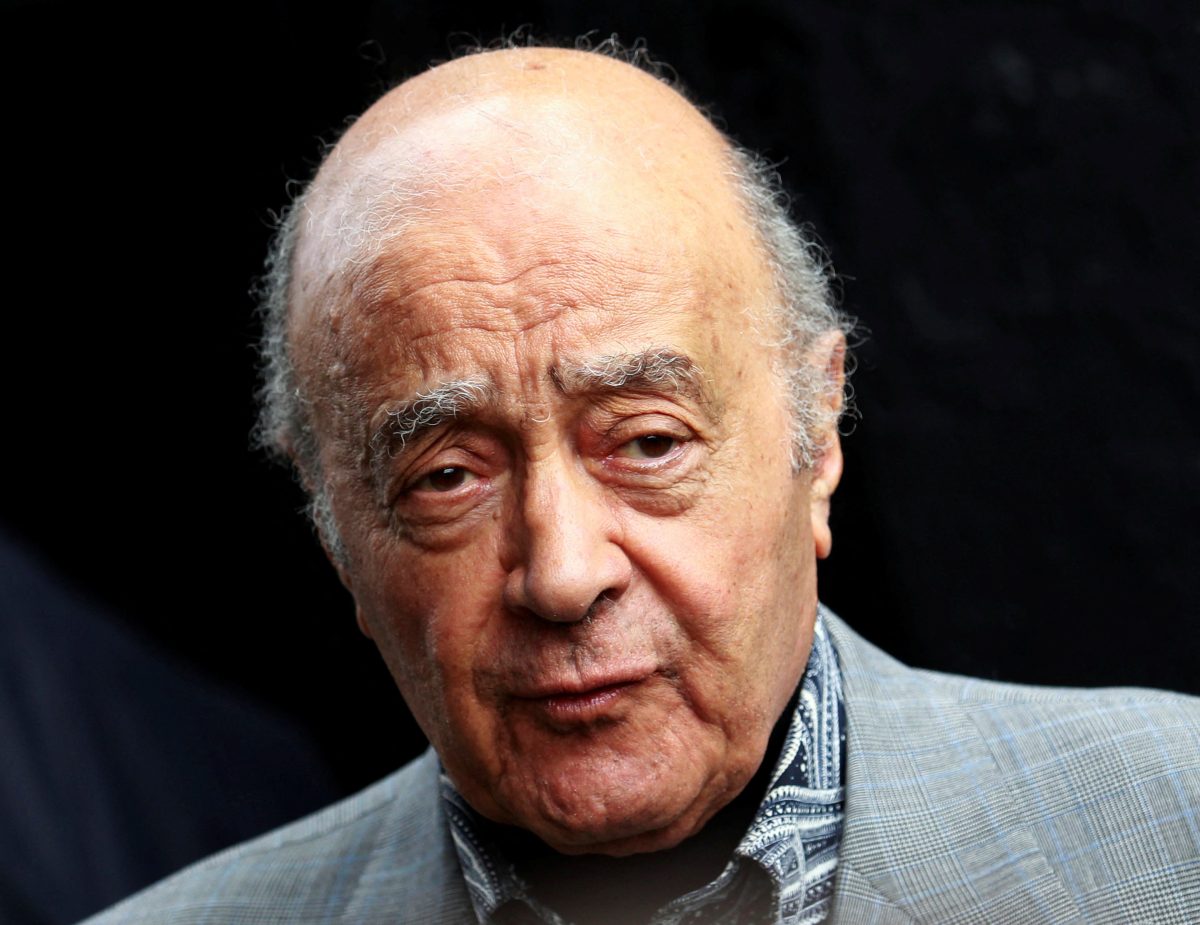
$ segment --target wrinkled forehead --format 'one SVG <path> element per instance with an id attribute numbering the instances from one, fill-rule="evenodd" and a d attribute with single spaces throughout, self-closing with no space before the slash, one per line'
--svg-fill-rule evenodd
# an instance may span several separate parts
<path id="1" fill-rule="evenodd" d="M 499 176 L 479 172 L 466 183 L 459 177 L 435 191 L 423 186 L 416 200 L 395 204 L 386 198 L 373 208 L 374 226 L 357 225 L 352 256 L 329 268 L 331 282 L 292 333 L 305 341 L 300 354 L 320 343 L 325 353 L 313 372 L 336 368 L 360 379 L 371 368 L 408 368 L 419 379 L 422 367 L 444 352 L 458 349 L 454 331 L 490 331 L 496 347 L 506 347 L 557 331 L 578 335 L 585 327 L 606 340 L 631 336 L 645 328 L 713 329 L 723 319 L 743 325 L 748 311 L 766 299 L 769 287 L 748 234 L 737 232 L 734 216 L 715 216 L 710 202 L 670 194 L 658 174 L 633 172 L 588 158 Z"/>
<path id="2" fill-rule="evenodd" d="M 622 300 L 622 290 L 651 290 L 698 311 L 719 304 L 740 311 L 769 297 L 768 274 L 731 174 L 726 141 L 674 91 L 618 62 L 603 62 L 620 76 L 613 86 L 537 76 L 533 86 L 462 90 L 413 103 L 403 97 L 366 114 L 329 156 L 306 199 L 294 269 L 289 339 L 301 379 L 346 367 L 355 346 L 369 343 L 378 357 L 381 336 L 410 341 L 447 325 L 471 322 L 477 306 L 496 305 L 505 284 L 527 274 L 534 278 L 520 291 L 564 294 L 564 303 L 617 307 L 638 304 L 640 311 L 656 310 L 653 299 Z M 450 281 L 477 280 L 482 290 L 459 302 L 412 298 Z M 517 303 L 518 327 L 537 314 L 538 305 Z M 710 300 L 694 297 L 702 289 L 713 292 Z M 658 306 L 674 313 L 679 304 Z"/>

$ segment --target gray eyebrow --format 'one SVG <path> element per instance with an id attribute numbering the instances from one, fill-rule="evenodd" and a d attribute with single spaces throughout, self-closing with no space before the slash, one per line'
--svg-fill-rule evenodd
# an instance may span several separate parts
<path id="1" fill-rule="evenodd" d="M 710 399 L 702 371 L 689 357 L 668 348 L 657 348 L 635 353 L 624 353 L 598 356 L 582 362 L 561 362 L 552 367 L 550 375 L 564 394 L 571 395 L 593 391 L 646 388 L 658 391 L 666 390 L 682 393 L 701 403 L 708 404 Z"/>
<path id="2" fill-rule="evenodd" d="M 641 388 L 681 393 L 705 405 L 711 401 L 700 367 L 685 355 L 667 348 L 656 348 L 636 353 L 602 355 L 580 362 L 565 361 L 555 364 L 550 371 L 551 379 L 565 395 L 572 396 L 591 392 Z M 374 430 L 369 441 L 370 464 L 376 470 L 387 459 L 395 456 L 420 435 L 479 407 L 492 398 L 494 391 L 490 379 L 482 375 L 468 378 L 448 380 L 384 410 L 384 419 Z"/>
<path id="3" fill-rule="evenodd" d="M 370 437 L 371 462 L 376 465 L 385 457 L 393 456 L 419 435 L 480 406 L 491 396 L 492 389 L 490 381 L 486 377 L 479 376 L 444 382 L 426 391 L 418 392 L 412 397 L 385 411 L 385 418 Z"/>

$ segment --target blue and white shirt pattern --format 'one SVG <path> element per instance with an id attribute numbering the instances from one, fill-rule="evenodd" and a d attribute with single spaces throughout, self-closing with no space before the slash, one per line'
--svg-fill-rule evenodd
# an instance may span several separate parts
<path id="1" fill-rule="evenodd" d="M 653 916 L 652 925 L 685 925 L 696 922 L 747 923 L 779 923 L 783 925 L 813 925 L 828 917 L 844 817 L 844 772 L 845 716 L 839 665 L 819 609 L 814 632 L 814 641 L 785 741 L 765 796 L 728 864 L 714 881 L 666 904 Z M 498 909 L 515 900 L 525 903 L 534 917 L 550 925 L 568 925 L 563 918 L 540 902 L 514 868 L 480 832 L 477 818 L 443 772 L 441 790 L 457 853 L 476 915 L 481 925 L 489 925 Z M 769 897 L 761 887 L 763 876 L 750 876 L 749 864 L 761 870 L 770 886 Z"/>

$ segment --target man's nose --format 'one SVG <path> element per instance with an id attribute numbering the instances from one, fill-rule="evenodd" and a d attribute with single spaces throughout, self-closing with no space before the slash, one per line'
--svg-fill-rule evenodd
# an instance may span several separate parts
<path id="1" fill-rule="evenodd" d="M 543 619 L 556 622 L 575 622 L 584 618 L 601 599 L 615 600 L 629 585 L 632 567 L 620 543 L 620 527 L 602 486 L 594 483 L 586 473 L 576 470 L 568 460 L 549 459 L 530 467 L 522 487 L 510 568 L 504 593 L 505 603 L 511 608 L 527 611 Z"/>

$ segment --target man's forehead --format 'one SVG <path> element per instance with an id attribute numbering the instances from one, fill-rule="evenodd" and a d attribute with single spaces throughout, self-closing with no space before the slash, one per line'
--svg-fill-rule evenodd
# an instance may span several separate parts
<path id="1" fill-rule="evenodd" d="M 591 176 L 557 170 L 543 162 L 536 171 L 482 184 L 446 184 L 400 203 L 381 202 L 366 213 L 364 221 L 330 231 L 334 248 L 357 242 L 357 251 L 330 269 L 331 283 L 319 300 L 326 316 L 354 316 L 354 324 L 341 335 L 376 342 L 385 336 L 401 347 L 456 330 L 486 328 L 501 336 L 516 336 L 566 313 L 615 330 L 657 323 L 661 315 L 690 315 L 695 323 L 728 307 L 739 311 L 761 300 L 763 286 L 753 238 L 743 229 L 738 235 L 736 213 L 656 189 L 657 176 L 597 169 Z"/>
<path id="2" fill-rule="evenodd" d="M 714 303 L 719 294 L 686 279 L 673 288 L 655 273 L 615 274 L 609 286 L 595 285 L 606 269 L 603 260 L 581 272 L 578 263 L 539 265 L 514 280 L 459 280 L 435 282 L 397 296 L 377 295 L 372 312 L 358 311 L 354 324 L 343 326 L 334 349 L 342 356 L 342 367 L 357 391 L 400 388 L 417 389 L 445 380 L 486 375 L 495 383 L 552 382 L 570 392 L 571 369 L 603 362 L 604 358 L 649 353 L 663 344 L 680 353 L 703 354 L 715 331 L 727 329 L 718 317 L 734 307 Z"/>
<path id="3" fill-rule="evenodd" d="M 721 213 L 725 222 L 737 207 L 735 191 L 727 178 L 723 151 L 688 149 L 685 138 L 651 138 L 645 133 L 621 139 L 603 138 L 612 132 L 576 101 L 551 98 L 527 105 L 507 98 L 491 98 L 426 114 L 401 129 L 381 134 L 371 148 L 356 154 L 333 152 L 328 176 L 322 176 L 306 200 L 300 255 L 301 269 L 322 265 L 326 274 L 362 266 L 414 226 L 442 225 L 449 232 L 462 232 L 462 218 L 477 224 L 567 223 L 588 217 L 607 223 L 616 235 L 629 231 L 632 220 L 657 223 L 659 239 L 679 238 L 684 227 L 699 229 L 705 213 Z"/>
<path id="4" fill-rule="evenodd" d="M 559 203 L 530 191 L 441 212 L 405 223 L 405 229 L 344 273 L 345 307 L 363 316 L 363 325 L 378 330 L 381 326 L 414 340 L 467 328 L 486 328 L 505 338 L 527 333 L 570 312 L 567 324 L 584 323 L 613 329 L 657 322 L 653 315 L 704 311 L 712 307 L 714 276 L 737 283 L 736 254 L 725 251 L 706 256 L 701 227 L 684 216 L 647 208 L 636 198 L 623 216 L 611 201 L 604 211 L 589 209 L 565 195 Z"/>

